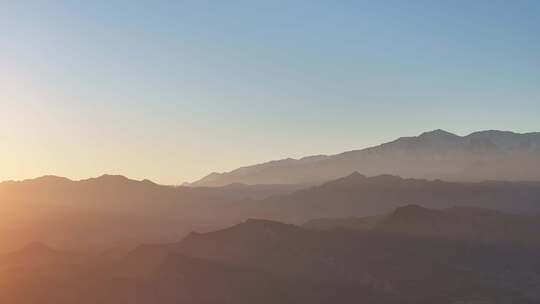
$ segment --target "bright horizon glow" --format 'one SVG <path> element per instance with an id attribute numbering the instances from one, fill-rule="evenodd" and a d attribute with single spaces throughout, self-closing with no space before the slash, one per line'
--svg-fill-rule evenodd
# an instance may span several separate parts
<path id="1" fill-rule="evenodd" d="M 108 174 L 119 174 L 136 179 L 149 179 L 162 184 L 177 184 L 198 179 L 214 171 L 221 172 L 270 160 L 319 154 L 331 154 L 362 148 L 440 128 L 459 135 L 487 129 L 507 130 L 521 133 L 540 131 L 540 3 L 532 1 L 497 1 L 427 1 L 335 2 L 311 1 L 254 3 L 250 1 L 216 2 L 209 4 L 166 1 L 98 1 L 74 4 L 68 1 L 9 1 L 1 9 L 0 75 L 0 180 L 19 180 L 46 175 L 64 176 L 76 180 Z"/>

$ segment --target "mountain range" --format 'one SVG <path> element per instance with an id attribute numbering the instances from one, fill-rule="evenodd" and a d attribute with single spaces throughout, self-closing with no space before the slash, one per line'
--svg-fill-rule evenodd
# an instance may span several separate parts
<path id="1" fill-rule="evenodd" d="M 540 249 L 537 243 L 512 243 L 514 235 L 508 239 L 474 240 L 463 236 L 448 238 L 447 231 L 462 231 L 460 220 L 446 220 L 443 227 L 428 235 L 419 232 L 418 219 L 428 229 L 441 218 L 458 213 L 458 218 L 473 222 L 479 219 L 490 226 L 504 229 L 508 219 L 516 216 L 491 210 L 472 208 L 440 211 L 411 205 L 402 207 L 382 216 L 377 229 L 360 230 L 342 229 L 319 230 L 267 220 L 251 219 L 224 229 L 203 233 L 192 233 L 178 242 L 138 246 L 121 257 L 82 256 L 53 249 L 43 244 L 34 244 L 6 255 L 0 255 L 0 289 L 6 290 L 0 294 L 1 303 L 40 303 L 44 304 L 91 303 L 113 304 L 124 303 L 148 304 L 186 303 L 193 304 L 232 303 L 238 304 L 257 303 L 328 303 L 334 301 L 341 303 L 410 304 L 440 303 L 444 304 L 467 303 L 503 304 L 508 303 L 532 304 L 540 302 L 540 270 L 537 259 Z M 1 267 L 12 262 L 16 261 L 15 267 Z"/>
<path id="2" fill-rule="evenodd" d="M 48 176 L 22 181 L 10 181 L 0 183 L 0 202 L 2 206 L 3 220 L 0 224 L 0 251 L 12 249 L 33 241 L 47 242 L 55 247 L 82 250 L 102 250 L 120 246 L 134 245 L 147 242 L 165 242 L 177 239 L 194 229 L 203 230 L 214 229 L 231 223 L 221 221 L 222 218 L 213 216 L 214 209 L 231 203 L 248 199 L 261 199 L 272 195 L 289 193 L 304 186 L 298 185 L 247 185 L 233 184 L 223 187 L 207 188 L 203 187 L 163 186 L 147 180 L 139 181 L 116 175 L 104 175 L 100 177 L 77 181 L 55 176 Z"/>
<path id="3" fill-rule="evenodd" d="M 482 243 L 506 242 L 513 244 L 540 246 L 540 234 L 536 233 L 540 230 L 540 216 L 534 216 L 511 214 L 495 210 L 475 207 L 453 207 L 445 209 L 432 209 L 414 205 L 408 205 L 397 208 L 389 213 L 375 216 L 363 217 L 333 218 L 324 218 L 311 220 L 303 224 L 302 228 L 319 231 L 345 230 L 359 232 L 372 232 L 418 238 L 429 239 L 459 240 Z"/>
<path id="4" fill-rule="evenodd" d="M 520 134 L 497 131 L 478 132 L 462 137 L 437 129 L 414 137 L 406 137 L 376 147 L 329 156 L 311 156 L 299 160 L 287 159 L 239 169 L 229 173 L 213 174 L 196 183 L 179 186 L 160 185 L 148 180 L 134 180 L 118 175 L 107 175 L 78 181 L 56 176 L 0 183 L 0 202 L 4 216 L 0 226 L 0 303 L 80 304 L 165 304 L 332 303 L 415 304 L 535 304 L 540 302 L 540 236 L 540 148 L 539 133 Z"/>
<path id="5" fill-rule="evenodd" d="M 384 175 L 369 177 L 356 172 L 347 176 L 315 186 L 299 190 L 289 194 L 279 195 L 256 201 L 244 201 L 228 207 L 228 211 L 242 216 L 238 218 L 255 217 L 299 224 L 312 219 L 328 217 L 339 218 L 354 216 L 366 216 L 382 214 L 404 205 L 415 204 L 430 208 L 442 209 L 457 206 L 467 206 L 494 209 L 519 214 L 540 214 L 540 182 L 450 182 L 438 180 L 432 180 L 405 178 L 389 175 Z"/>
<path id="6" fill-rule="evenodd" d="M 459 136 L 443 130 L 434 130 L 417 136 L 401 138 L 378 146 L 331 155 L 318 155 L 295 159 L 290 158 L 244 167 L 225 173 L 213 173 L 191 184 L 193 186 L 222 186 L 232 183 L 255 184 L 273 184 L 277 183 L 300 184 L 314 184 L 335 179 L 357 171 L 370 176 L 384 174 L 389 174 L 412 178 L 437 179 L 452 181 L 473 181 L 496 180 L 518 181 L 523 180 L 540 180 L 540 132 L 524 134 L 493 130 L 476 132 L 465 136 Z"/>
<path id="7" fill-rule="evenodd" d="M 88 180 L 74 181 L 57 177 L 46 177 L 25 181 L 0 183 L 0 195 L 6 220 L 0 223 L 0 252 L 24 245 L 33 241 L 45 242 L 59 248 L 88 251 L 128 248 L 141 243 L 157 243 L 170 242 L 185 236 L 191 231 L 208 231 L 229 226 L 249 218 L 259 218 L 297 224 L 319 218 L 365 217 L 387 213 L 398 207 L 410 204 L 416 204 L 424 207 L 442 209 L 458 206 L 467 206 L 493 209 L 519 214 L 540 214 L 540 182 L 453 182 L 405 178 L 389 175 L 368 177 L 359 173 L 355 173 L 316 186 L 296 185 L 248 185 L 236 184 L 220 187 L 175 187 L 158 185 L 149 181 L 134 181 L 121 176 L 104 176 Z"/>

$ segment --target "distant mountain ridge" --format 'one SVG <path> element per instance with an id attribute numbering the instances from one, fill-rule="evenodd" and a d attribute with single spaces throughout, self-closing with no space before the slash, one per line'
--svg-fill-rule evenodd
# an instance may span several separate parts
<path id="1" fill-rule="evenodd" d="M 327 182 L 321 185 L 299 190 L 293 193 L 275 196 L 256 202 L 246 202 L 231 206 L 228 211 L 241 215 L 245 218 L 250 217 L 270 219 L 290 223 L 300 224 L 312 219 L 323 218 L 366 217 L 386 213 L 398 207 L 410 204 L 415 204 L 429 208 L 443 209 L 458 206 L 467 206 L 493 209 L 513 213 L 535 215 L 540 213 L 540 182 L 505 182 L 497 181 L 475 182 L 450 182 L 438 180 L 431 180 L 407 178 L 391 175 L 382 175 L 370 177 L 354 172 L 348 176 Z"/>
<path id="2" fill-rule="evenodd" d="M 349 218 L 324 218 L 311 220 L 303 224 L 302 227 L 313 231 L 323 231 L 344 230 L 364 233 L 373 232 L 419 238 L 454 240 L 463 240 L 488 243 L 503 242 L 526 244 L 532 246 L 540 246 L 540 236 L 537 232 L 540 228 L 540 216 L 533 216 L 512 214 L 490 209 L 464 206 L 453 207 L 445 209 L 431 209 L 416 205 L 407 205 L 396 208 L 392 212 L 376 216 Z"/>
<path id="3" fill-rule="evenodd" d="M 299 185 L 251 185 L 235 184 L 224 187 L 191 187 L 159 185 L 148 180 L 135 180 L 119 175 L 104 175 L 78 181 L 56 176 L 45 176 L 29 180 L 0 182 L 0 201 L 4 217 L 0 225 L 0 252 L 7 251 L 31 241 L 42 241 L 57 247 L 72 249 L 104 249 L 130 243 L 173 240 L 195 228 L 204 230 L 208 226 L 214 228 L 224 224 L 212 214 L 215 207 L 247 199 L 261 199 L 272 195 L 288 193 L 303 187 Z M 86 248 L 78 248 L 81 244 Z"/>
<path id="4" fill-rule="evenodd" d="M 181 187 L 163 186 L 147 181 L 131 180 L 125 177 L 108 175 L 80 181 L 51 176 L 25 181 L 0 183 L 0 195 L 4 209 L 5 219 L 0 225 L 0 252 L 8 251 L 31 241 L 45 242 L 53 247 L 84 251 L 103 250 L 116 247 L 125 248 L 139 243 L 168 242 L 175 240 L 193 230 L 206 231 L 226 227 L 250 217 L 300 224 L 312 219 L 334 217 L 361 217 L 389 212 L 397 207 L 409 204 L 416 204 L 430 208 L 447 208 L 458 205 L 466 205 L 524 214 L 540 214 L 540 182 L 481 182 L 471 183 L 405 178 L 391 175 L 367 176 L 355 173 L 316 186 L 286 185 L 255 185 L 233 184 L 222 187 Z"/>
<path id="5" fill-rule="evenodd" d="M 524 133 L 523 134 L 506 131 L 491 130 L 472 133 L 466 136 L 459 136 L 443 130 L 436 130 L 411 137 L 402 137 L 390 142 L 360 150 L 355 150 L 333 155 L 322 155 L 310 156 L 299 159 L 283 159 L 241 168 L 225 173 L 213 173 L 191 184 L 195 186 L 221 186 L 233 183 L 256 184 L 278 183 L 303 184 L 318 183 L 338 178 L 357 170 L 367 175 L 392 174 L 406 177 L 460 181 L 505 180 L 540 180 L 540 132 Z"/>

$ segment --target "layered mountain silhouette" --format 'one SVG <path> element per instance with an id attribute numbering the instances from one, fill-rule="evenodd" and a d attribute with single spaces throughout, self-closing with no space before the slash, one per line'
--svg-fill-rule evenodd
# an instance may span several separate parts
<path id="1" fill-rule="evenodd" d="M 329 156 L 313 156 L 297 160 L 290 159 L 242 168 L 225 174 L 213 174 L 196 183 L 185 186 L 164 186 L 145 180 L 139 181 L 116 175 L 108 175 L 77 181 L 55 176 L 0 183 L 3 220 L 0 224 L 0 253 L 0 276 L 0 303 L 27 304 L 68 304 L 75 303 L 128 304 L 173 303 L 203 304 L 300 303 L 447 304 L 540 303 L 540 169 L 540 133 L 519 134 L 497 131 L 478 132 L 463 137 L 439 130 L 370 148 Z"/>
<path id="2" fill-rule="evenodd" d="M 107 176 L 81 181 L 73 181 L 58 177 L 45 177 L 29 181 L 0 183 L 0 195 L 6 220 L 0 223 L 0 252 L 10 250 L 32 241 L 45 242 L 59 248 L 75 250 L 105 250 L 117 248 L 120 253 L 140 243 L 154 243 L 171 242 L 185 236 L 190 230 L 208 231 L 232 225 L 248 218 L 260 218 L 300 224 L 312 219 L 325 218 L 362 217 L 387 213 L 400 206 L 415 204 L 430 208 L 447 208 L 461 205 L 493 209 L 521 214 L 540 214 L 540 182 L 451 182 L 404 178 L 388 175 L 368 177 L 358 173 L 353 174 L 319 185 L 296 190 L 306 186 L 294 185 L 244 185 L 234 184 L 222 187 L 175 187 L 158 185 L 149 181 L 134 181 L 121 176 Z"/>
<path id="3" fill-rule="evenodd" d="M 440 129 L 412 137 L 403 137 L 391 142 L 360 150 L 351 151 L 329 156 L 321 155 L 295 159 L 285 159 L 241 168 L 225 173 L 213 173 L 191 184 L 195 186 L 220 186 L 238 182 L 248 184 L 272 184 L 276 183 L 305 184 L 324 182 L 347 175 L 354 171 L 358 171 L 370 176 L 384 174 L 390 174 L 413 178 L 438 179 L 453 181 L 516 180 L 540 180 L 540 132 L 523 134 L 495 130 L 475 132 L 466 136 L 459 136 Z"/>
<path id="4" fill-rule="evenodd" d="M 468 240 L 486 242 L 505 241 L 509 242 L 536 245 L 540 244 L 540 236 L 537 232 L 540 228 L 540 217 L 509 214 L 494 210 L 469 207 L 454 207 L 443 210 L 435 210 L 413 205 L 398 208 L 389 216 L 383 217 L 375 227 L 375 231 L 406 235 L 417 237 Z"/>
<path id="5" fill-rule="evenodd" d="M 78 181 L 74 181 L 63 177 L 49 176 L 23 181 L 12 181 L 0 183 L 0 201 L 3 207 L 3 220 L 0 224 L 0 251 L 7 251 L 33 241 L 41 241 L 61 248 L 103 250 L 113 247 L 131 245 L 148 242 L 164 242 L 176 240 L 194 229 L 203 230 L 214 229 L 231 223 L 213 215 L 216 208 L 225 208 L 230 203 L 250 199 L 261 199 L 272 195 L 288 193 L 303 187 L 298 185 L 250 185 L 234 184 L 223 187 L 209 188 L 176 187 L 159 185 L 147 180 L 139 181 L 116 175 L 104 175 L 99 177 Z"/>
<path id="6" fill-rule="evenodd" d="M 147 180 L 137 181 L 118 175 L 103 175 L 99 177 L 76 181 L 61 177 L 53 176 L 46 176 L 34 179 L 21 181 L 10 181 L 0 183 L 0 196 L 2 200 L 20 203 L 25 202 L 39 202 L 43 204 L 50 203 L 68 207 L 83 208 L 90 210 L 106 210 L 111 213 L 117 212 L 124 213 L 128 212 L 141 215 L 151 215 L 157 206 L 171 205 L 171 209 L 181 205 L 203 205 L 208 202 L 222 202 L 227 200 L 252 199 L 264 198 L 272 195 L 287 193 L 302 188 L 302 185 L 255 185 L 231 184 L 223 187 L 215 188 L 200 187 L 196 188 L 181 186 L 176 187 L 159 185 Z M 153 201 L 153 206 L 147 203 Z"/>
<path id="7" fill-rule="evenodd" d="M 398 207 L 410 204 L 415 204 L 430 208 L 447 208 L 460 205 L 493 209 L 514 213 L 527 214 L 540 214 L 540 182 L 449 182 L 438 180 L 431 181 L 422 179 L 407 179 L 396 176 L 386 175 L 367 177 L 357 172 L 351 175 L 310 188 L 299 190 L 291 194 L 274 196 L 257 202 L 250 202 L 238 204 L 237 209 L 231 208 L 235 213 L 242 214 L 246 217 L 264 218 L 293 223 L 300 224 L 312 219 L 323 218 L 341 218 L 354 216 L 361 217 L 386 213 Z"/>
<path id="8" fill-rule="evenodd" d="M 410 304 L 417 303 L 515 303 L 532 304 L 540 301 L 540 269 L 536 258 L 540 251 L 538 246 L 514 246 L 504 241 L 479 242 L 433 237 L 415 237 L 403 234 L 401 229 L 412 225 L 414 232 L 414 223 L 400 224 L 400 231 L 351 231 L 345 230 L 315 231 L 288 224 L 265 220 L 252 219 L 228 228 L 212 232 L 191 234 L 179 242 L 167 244 L 142 245 L 120 258 L 111 259 L 93 258 L 79 259 L 74 262 L 72 255 L 65 255 L 42 245 L 34 245 L 10 255 L 10 259 L 18 260 L 17 275 L 0 267 L 0 301 L 7 303 L 41 303 L 45 304 L 90 303 L 115 304 L 119 303 L 160 304 L 177 303 L 203 304 L 218 303 L 327 303 L 335 301 L 342 303 Z M 441 211 L 420 209 L 416 206 L 406 206 L 385 217 L 385 221 L 392 217 L 401 219 L 430 217 Z M 47 268 L 39 267 L 32 261 L 38 259 L 51 261 Z M 28 251 L 32 252 L 32 259 L 28 259 Z M 39 258 L 40 253 L 48 258 Z"/>
<path id="9" fill-rule="evenodd" d="M 375 232 L 419 238 L 454 240 L 463 240 L 486 243 L 503 242 L 525 245 L 536 246 L 540 245 L 540 236 L 538 232 L 540 228 L 540 217 L 505 213 L 496 210 L 473 207 L 453 207 L 441 210 L 427 208 L 416 205 L 407 205 L 396 209 L 389 213 L 377 216 L 350 218 L 329 218 L 310 220 L 301 226 L 307 229 L 319 231 L 345 230 L 359 232 Z"/>

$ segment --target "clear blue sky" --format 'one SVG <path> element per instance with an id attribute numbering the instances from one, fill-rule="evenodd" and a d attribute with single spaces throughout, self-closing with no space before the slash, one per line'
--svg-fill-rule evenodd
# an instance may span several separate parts
<path id="1" fill-rule="evenodd" d="M 118 172 L 134 178 L 149 178 L 162 183 L 177 183 L 198 178 L 212 171 L 222 171 L 266 160 L 345 151 L 439 128 L 463 135 L 481 129 L 501 129 L 521 132 L 540 131 L 540 1 L 143 1 L 2 1 L 0 7 L 0 179 L 19 179 L 51 174 L 80 178 Z"/>

